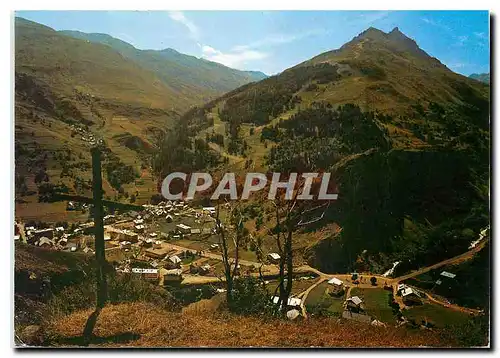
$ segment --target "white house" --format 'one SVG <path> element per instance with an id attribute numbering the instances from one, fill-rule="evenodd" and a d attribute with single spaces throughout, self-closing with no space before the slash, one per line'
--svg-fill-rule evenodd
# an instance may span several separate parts
<path id="1" fill-rule="evenodd" d="M 42 247 L 49 247 L 53 246 L 53 241 L 46 237 L 41 237 L 37 244 L 37 246 Z"/>
<path id="2" fill-rule="evenodd" d="M 358 310 L 362 308 L 362 306 L 361 306 L 363 302 L 358 296 L 351 296 L 353 297 L 349 297 L 346 301 L 346 305 L 348 309 Z"/>
<path id="3" fill-rule="evenodd" d="M 280 259 L 281 258 L 279 254 L 275 253 L 269 253 L 268 256 L 269 261 L 273 263 L 278 263 Z"/>
<path id="4" fill-rule="evenodd" d="M 172 263 L 176 264 L 180 264 L 182 260 L 176 255 L 173 255 L 169 257 L 169 259 Z"/>
<path id="5" fill-rule="evenodd" d="M 442 271 L 440 275 L 445 277 L 450 278 L 452 279 L 456 277 L 456 275 L 452 273 L 446 272 L 448 271 Z"/>
<path id="6" fill-rule="evenodd" d="M 398 284 L 397 288 L 397 292 L 400 293 L 407 287 L 405 284 Z"/>
<path id="7" fill-rule="evenodd" d="M 410 296 L 411 295 L 415 295 L 419 296 L 419 294 L 410 287 L 405 287 L 401 292 L 401 296 L 404 297 Z"/>
<path id="8" fill-rule="evenodd" d="M 301 299 L 296 297 L 289 297 L 287 306 L 296 307 L 301 305 Z M 272 298 L 274 304 L 276 304 L 279 302 L 279 298 L 278 296 L 274 296 L 273 299 Z"/>
<path id="9" fill-rule="evenodd" d="M 131 242 L 129 241 L 124 241 L 120 242 L 120 248 L 123 249 L 130 249 L 131 247 Z"/>
<path id="10" fill-rule="evenodd" d="M 191 231 L 191 227 L 181 223 L 181 224 L 176 225 L 177 229 L 181 232 L 185 234 L 189 234 Z"/>
<path id="11" fill-rule="evenodd" d="M 328 279 L 328 284 L 334 285 L 337 286 L 341 286 L 343 285 L 343 281 L 339 280 L 339 279 L 335 277 L 333 278 L 329 280 Z"/>
<path id="12" fill-rule="evenodd" d="M 202 212 L 204 212 L 210 215 L 214 215 L 216 212 L 216 208 L 214 207 L 203 207 L 202 210 Z"/>

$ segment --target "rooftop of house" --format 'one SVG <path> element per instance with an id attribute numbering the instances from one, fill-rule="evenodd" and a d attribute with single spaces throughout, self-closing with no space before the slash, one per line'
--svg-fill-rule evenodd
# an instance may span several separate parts
<path id="1" fill-rule="evenodd" d="M 348 297 L 347 301 L 350 301 L 356 305 L 360 305 L 362 302 L 362 301 L 358 296 L 354 296 L 349 298 Z"/>
<path id="2" fill-rule="evenodd" d="M 343 281 L 339 280 L 340 279 L 333 277 L 335 278 L 330 279 L 328 282 L 329 284 L 338 285 L 342 285 L 343 283 Z"/>

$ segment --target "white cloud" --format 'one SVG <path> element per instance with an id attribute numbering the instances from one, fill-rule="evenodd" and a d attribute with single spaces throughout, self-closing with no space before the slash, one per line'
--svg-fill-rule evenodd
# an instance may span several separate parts
<path id="1" fill-rule="evenodd" d="M 471 66 L 467 63 L 451 63 L 447 66 L 450 68 L 456 70 L 462 69 L 466 67 Z"/>
<path id="2" fill-rule="evenodd" d="M 359 17 L 361 19 L 365 26 L 369 24 L 371 24 L 379 20 L 386 19 L 389 15 L 389 11 L 369 11 L 368 13 L 360 14 Z"/>
<path id="3" fill-rule="evenodd" d="M 455 45 L 458 46 L 462 46 L 467 42 L 468 38 L 468 36 L 464 36 L 466 35 L 462 36 L 459 36 L 455 39 L 457 39 L 457 41 Z"/>
<path id="4" fill-rule="evenodd" d="M 474 32 L 474 35 L 480 39 L 488 39 L 488 35 L 484 32 Z"/>
<path id="5" fill-rule="evenodd" d="M 189 30 L 190 34 L 194 39 L 198 39 L 199 32 L 198 28 L 193 22 L 186 18 L 183 12 L 181 11 L 169 11 L 169 17 L 173 20 L 182 24 Z"/>
<path id="6" fill-rule="evenodd" d="M 440 28 L 448 32 L 452 32 L 452 30 L 450 27 L 439 22 L 436 22 L 430 19 L 423 17 L 425 18 L 421 18 L 422 21 L 433 26 L 439 27 Z"/>
<path id="7" fill-rule="evenodd" d="M 210 46 L 206 45 L 200 45 L 202 52 L 202 58 L 215 62 L 220 63 L 229 67 L 240 69 L 249 62 L 254 61 L 260 60 L 269 57 L 267 53 L 255 50 L 245 49 L 233 49 L 228 52 L 223 52 L 216 49 Z"/>
<path id="8" fill-rule="evenodd" d="M 298 34 L 272 34 L 264 38 L 250 43 L 245 45 L 238 45 L 233 48 L 234 51 L 241 51 L 249 49 L 254 49 L 276 45 L 285 44 L 293 42 L 307 37 L 324 34 L 327 32 L 323 30 L 311 30 Z"/>
<path id="9" fill-rule="evenodd" d="M 448 33 L 455 41 L 451 46 L 457 46 L 459 47 L 464 46 L 469 39 L 469 36 L 463 35 L 459 36 L 455 35 L 453 30 L 448 26 L 440 22 L 437 22 L 430 19 L 423 17 L 425 18 L 421 18 L 422 21 L 428 24 L 442 29 Z"/>

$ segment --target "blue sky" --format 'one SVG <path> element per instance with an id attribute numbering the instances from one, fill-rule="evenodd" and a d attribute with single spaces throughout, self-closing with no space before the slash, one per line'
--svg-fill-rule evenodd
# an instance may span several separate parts
<path id="1" fill-rule="evenodd" d="M 433 56 L 438 58 L 453 71 L 464 74 L 489 72 L 489 16 L 487 11 L 183 11 L 20 11 L 15 14 L 60 30 L 106 33 L 128 42 L 141 49 L 155 49 L 174 48 L 180 52 L 222 63 L 228 66 L 245 70 L 259 70 L 269 74 L 274 74 L 323 52 L 338 48 L 371 25 L 387 32 L 397 26 L 408 36 L 416 40 L 420 47 Z"/>

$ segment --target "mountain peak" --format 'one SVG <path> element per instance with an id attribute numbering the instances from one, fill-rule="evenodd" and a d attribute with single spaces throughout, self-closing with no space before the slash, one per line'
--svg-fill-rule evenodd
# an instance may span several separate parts
<path id="1" fill-rule="evenodd" d="M 403 33 L 398 27 L 394 27 L 391 31 L 387 33 L 374 27 L 370 27 L 362 32 L 351 40 L 351 41 L 345 44 L 342 48 L 348 48 L 361 42 L 369 41 L 373 46 L 383 46 L 395 51 L 406 52 L 422 57 L 430 57 L 426 52 L 421 49 L 415 41 Z"/>

